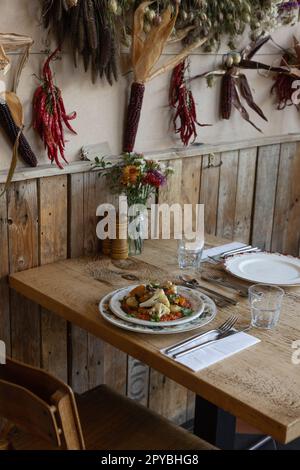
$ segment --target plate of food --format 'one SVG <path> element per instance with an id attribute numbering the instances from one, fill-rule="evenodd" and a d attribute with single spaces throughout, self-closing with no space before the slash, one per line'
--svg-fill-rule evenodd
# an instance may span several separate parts
<path id="1" fill-rule="evenodd" d="M 217 309 L 215 303 L 209 297 L 202 293 L 199 293 L 204 304 L 204 309 L 200 316 L 186 323 L 170 326 L 162 326 L 158 323 L 154 322 L 147 326 L 129 322 L 128 319 L 124 320 L 120 318 L 112 312 L 109 306 L 111 298 L 116 293 L 125 289 L 118 289 L 120 290 L 108 294 L 102 299 L 99 305 L 99 312 L 103 319 L 115 326 L 125 330 L 137 333 L 156 335 L 176 334 L 190 331 L 198 329 L 210 323 L 215 317 L 217 313 Z"/>
<path id="2" fill-rule="evenodd" d="M 120 318 L 129 322 L 147 326 L 160 326 L 164 327 L 187 323 L 200 316 L 204 309 L 204 303 L 199 292 L 183 286 L 178 286 L 170 282 L 160 284 L 156 283 L 143 284 L 127 287 L 118 291 L 112 295 L 109 305 L 113 313 Z"/>

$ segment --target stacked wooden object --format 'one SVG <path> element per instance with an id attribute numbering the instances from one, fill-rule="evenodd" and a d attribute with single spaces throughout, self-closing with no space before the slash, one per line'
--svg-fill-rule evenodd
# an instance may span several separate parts
<path id="1" fill-rule="evenodd" d="M 116 237 L 112 240 L 108 238 L 102 241 L 102 251 L 104 255 L 111 256 L 112 259 L 123 260 L 128 258 L 128 251 L 127 228 L 127 218 L 122 218 L 117 215 L 116 222 Z"/>

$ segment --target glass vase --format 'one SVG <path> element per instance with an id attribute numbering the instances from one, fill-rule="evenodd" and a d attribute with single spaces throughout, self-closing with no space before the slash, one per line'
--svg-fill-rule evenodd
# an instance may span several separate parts
<path id="1" fill-rule="evenodd" d="M 128 244 L 129 256 L 141 255 L 144 245 L 145 231 L 145 217 L 143 213 L 136 214 L 138 215 L 128 217 Z"/>

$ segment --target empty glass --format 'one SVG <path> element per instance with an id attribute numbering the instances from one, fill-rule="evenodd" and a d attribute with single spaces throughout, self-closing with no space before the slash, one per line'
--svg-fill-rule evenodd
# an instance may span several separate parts
<path id="1" fill-rule="evenodd" d="M 249 298 L 251 309 L 252 321 L 251 319 L 252 326 L 260 328 L 269 329 L 275 328 L 279 320 L 279 319 L 284 291 L 280 287 L 261 284 L 257 284 L 249 287 Z"/>
<path id="2" fill-rule="evenodd" d="M 196 270 L 200 270 L 201 264 L 201 260 L 203 251 L 204 241 L 201 242 L 197 240 L 192 241 L 185 238 L 178 241 L 178 264 L 181 269 L 191 268 Z"/>

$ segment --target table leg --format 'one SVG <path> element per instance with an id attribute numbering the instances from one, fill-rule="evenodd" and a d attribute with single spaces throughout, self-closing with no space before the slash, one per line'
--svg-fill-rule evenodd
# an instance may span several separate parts
<path id="1" fill-rule="evenodd" d="M 228 450 L 234 449 L 235 438 L 236 418 L 232 415 L 219 408 L 208 401 L 197 395 L 196 396 L 195 416 L 194 425 L 194 434 L 221 449 Z"/>

